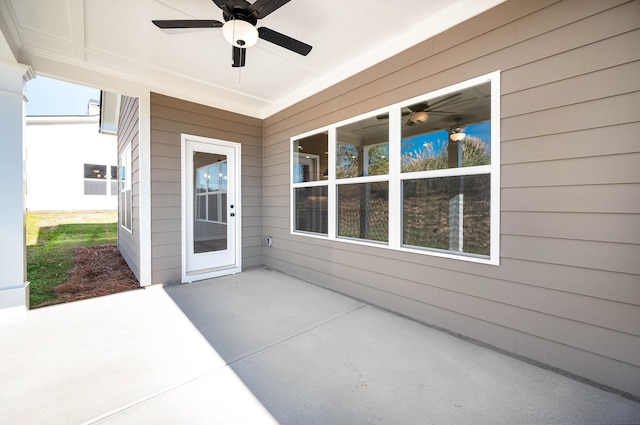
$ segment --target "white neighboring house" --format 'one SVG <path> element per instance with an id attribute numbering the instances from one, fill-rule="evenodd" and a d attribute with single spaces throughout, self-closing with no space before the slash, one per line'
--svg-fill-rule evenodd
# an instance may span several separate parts
<path id="1" fill-rule="evenodd" d="M 118 201 L 117 190 L 117 138 L 115 133 L 100 132 L 100 107 L 98 102 L 91 100 L 88 106 L 88 116 L 27 116 L 25 135 L 26 155 L 27 197 L 26 206 L 28 211 L 69 211 L 92 210 L 117 210 Z"/>

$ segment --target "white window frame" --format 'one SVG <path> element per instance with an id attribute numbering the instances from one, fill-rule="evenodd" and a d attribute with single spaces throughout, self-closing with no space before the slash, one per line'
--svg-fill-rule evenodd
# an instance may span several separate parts
<path id="1" fill-rule="evenodd" d="M 127 200 L 127 192 L 131 192 L 132 188 L 132 172 L 131 168 L 132 164 L 132 152 L 131 143 L 129 142 L 120 155 L 120 162 L 118 172 L 119 209 L 119 223 L 120 227 L 130 233 L 132 233 L 133 223 L 133 198 L 131 195 L 131 201 L 126 212 L 130 218 L 131 229 L 126 226 L 126 216 L 122 217 L 122 209 L 121 205 L 123 201 L 123 197 Z M 124 182 L 122 179 L 122 170 L 124 166 Z"/>
<path id="2" fill-rule="evenodd" d="M 500 70 L 490 73 L 364 114 L 290 138 L 291 183 L 290 188 L 290 233 L 295 236 L 309 237 L 386 249 L 492 265 L 499 265 L 500 256 Z M 491 161 L 490 165 L 445 169 L 407 173 L 401 173 L 401 108 L 416 103 L 448 94 L 482 84 L 491 82 Z M 404 180 L 471 175 L 490 174 L 490 255 L 486 256 L 425 248 L 421 249 L 402 246 L 402 184 Z M 338 127 L 385 113 L 389 114 L 389 175 L 366 176 L 344 179 L 336 179 L 336 135 Z M 387 243 L 349 238 L 337 238 L 337 207 L 337 185 L 374 182 L 389 181 L 389 239 Z M 294 164 L 298 152 L 293 152 L 295 142 L 313 135 L 328 132 L 329 171 L 327 180 L 298 183 L 294 182 Z M 296 231 L 295 189 L 299 188 L 328 185 L 328 235 Z"/>

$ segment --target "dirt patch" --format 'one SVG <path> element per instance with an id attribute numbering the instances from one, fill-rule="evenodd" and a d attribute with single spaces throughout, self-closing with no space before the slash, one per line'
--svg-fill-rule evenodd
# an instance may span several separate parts
<path id="1" fill-rule="evenodd" d="M 74 265 L 69 272 L 69 277 L 66 282 L 55 287 L 54 291 L 60 296 L 60 302 L 67 302 L 96 297 L 139 288 L 139 284 L 115 245 L 106 245 L 102 246 L 84 247 L 75 249 Z"/>

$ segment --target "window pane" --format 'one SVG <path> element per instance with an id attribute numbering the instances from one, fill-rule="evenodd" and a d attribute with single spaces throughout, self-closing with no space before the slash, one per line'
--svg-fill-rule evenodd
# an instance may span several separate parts
<path id="1" fill-rule="evenodd" d="M 337 186 L 338 196 L 338 236 L 388 242 L 388 182 L 383 182 L 341 185 Z"/>
<path id="2" fill-rule="evenodd" d="M 110 178 L 114 180 L 117 180 L 117 167 L 115 166 L 110 166 Z"/>
<path id="3" fill-rule="evenodd" d="M 84 195 L 107 195 L 107 182 L 101 180 L 91 179 L 85 179 L 84 182 Z"/>
<path id="4" fill-rule="evenodd" d="M 319 187 L 295 188 L 295 230 L 317 233 L 327 234 L 328 224 L 327 208 L 328 194 L 328 186 L 321 186 Z"/>
<path id="5" fill-rule="evenodd" d="M 127 189 L 126 194 L 126 223 L 125 227 L 130 230 L 132 230 L 132 191 Z"/>
<path id="6" fill-rule="evenodd" d="M 126 171 L 128 166 L 124 165 L 121 165 L 120 170 L 121 170 L 120 177 L 120 186 L 121 190 L 125 190 L 127 187 L 127 171 Z"/>
<path id="7" fill-rule="evenodd" d="M 107 166 L 105 165 L 88 164 L 84 164 L 84 178 L 89 179 L 107 179 Z"/>
<path id="8" fill-rule="evenodd" d="M 293 144 L 293 182 L 296 183 L 324 180 L 328 179 L 328 133 L 324 132 L 294 141 Z"/>
<path id="9" fill-rule="evenodd" d="M 132 230 L 132 219 L 131 215 L 132 195 L 132 190 L 128 190 L 120 193 L 120 201 L 119 205 L 120 213 L 119 211 L 120 224 L 128 230 Z"/>
<path id="10" fill-rule="evenodd" d="M 110 194 L 115 196 L 116 194 L 117 196 L 118 186 L 117 181 L 113 180 L 110 183 L 110 188 L 111 192 Z"/>
<path id="11" fill-rule="evenodd" d="M 208 194 L 208 221 L 213 221 L 217 222 L 220 221 L 219 212 L 219 194 Z"/>
<path id="12" fill-rule="evenodd" d="M 195 219 L 198 220 L 207 220 L 206 212 L 206 208 L 207 204 L 206 203 L 207 199 L 206 195 L 196 195 L 195 198 L 195 211 L 196 215 Z"/>
<path id="13" fill-rule="evenodd" d="M 402 172 L 411 172 L 484 165 L 490 164 L 491 116 L 491 83 L 487 82 L 476 86 L 407 106 L 402 108 L 402 138 L 401 149 L 402 159 L 401 168 Z"/>
<path id="14" fill-rule="evenodd" d="M 477 254 L 489 256 L 490 252 L 490 174 L 439 178 L 408 180 L 403 181 L 403 245 Z"/>
<path id="15" fill-rule="evenodd" d="M 372 117 L 347 125 L 337 128 L 336 163 L 336 178 L 347 178 L 371 175 L 383 175 L 388 174 L 389 166 L 389 114 L 384 114 Z"/>

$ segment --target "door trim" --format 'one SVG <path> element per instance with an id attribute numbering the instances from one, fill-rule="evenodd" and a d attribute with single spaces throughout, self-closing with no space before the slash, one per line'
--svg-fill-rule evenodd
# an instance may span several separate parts
<path id="1" fill-rule="evenodd" d="M 241 202 L 242 198 L 241 167 L 241 144 L 239 143 L 204 137 L 186 134 L 181 134 L 181 239 L 181 257 L 182 283 L 187 283 L 200 280 L 238 273 L 242 271 L 242 206 Z M 188 225 L 187 212 L 187 185 L 191 183 L 191 177 L 186 175 L 187 171 L 187 167 L 188 155 L 186 154 L 188 142 L 196 142 L 214 146 L 215 145 L 234 149 L 235 191 L 236 192 L 235 207 L 236 214 L 235 221 L 235 229 L 233 233 L 235 240 L 235 264 L 228 266 L 215 267 L 195 272 L 188 272 L 187 267 L 187 257 L 188 253 L 187 238 Z"/>

